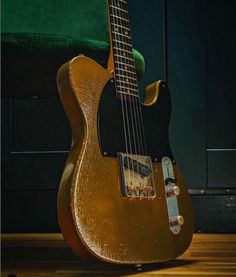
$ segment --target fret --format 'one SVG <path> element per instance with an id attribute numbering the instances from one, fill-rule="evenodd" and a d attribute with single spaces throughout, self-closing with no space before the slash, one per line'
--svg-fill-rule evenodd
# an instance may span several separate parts
<path id="1" fill-rule="evenodd" d="M 136 86 L 137 88 L 137 82 L 133 82 L 133 80 L 128 80 L 128 79 L 125 75 L 124 79 L 125 80 L 123 80 L 118 77 L 116 78 L 118 82 L 120 82 L 124 83 L 128 85 Z"/>
<path id="2" fill-rule="evenodd" d="M 121 23 L 123 25 L 129 25 L 128 14 L 125 12 L 119 9 L 114 9 L 110 8 L 111 17 L 112 21 L 111 19 L 112 23 L 113 21 L 117 23 Z M 123 20 L 125 21 L 122 21 Z"/>
<path id="3" fill-rule="evenodd" d="M 116 6 L 114 6 L 110 4 L 110 7 L 113 8 L 118 9 L 116 10 L 121 10 L 123 12 L 128 15 L 128 12 L 126 10 Z"/>
<path id="4" fill-rule="evenodd" d="M 116 76 L 118 76 L 120 78 L 125 78 L 136 81 L 137 83 L 137 79 L 129 76 L 124 75 L 117 73 Z"/>
<path id="5" fill-rule="evenodd" d="M 124 59 L 134 62 L 134 60 L 130 58 L 126 57 L 128 56 L 123 56 L 118 54 L 114 54 L 114 56 L 119 57 L 123 59 Z M 117 61 L 119 62 L 118 59 Z M 121 49 L 121 51 L 122 51 L 122 50 Z"/>
<path id="6" fill-rule="evenodd" d="M 111 28 L 112 32 L 116 32 L 121 33 L 129 37 L 129 39 L 131 39 L 130 35 L 130 31 L 120 27 L 115 26 L 117 27 L 112 26 L 114 27 Z"/>
<path id="7" fill-rule="evenodd" d="M 127 85 L 127 87 L 132 86 L 136 88 L 137 90 L 138 87 L 136 83 L 131 83 L 126 81 L 122 81 L 122 80 L 117 79 L 115 80 L 119 83 L 122 83 Z"/>
<path id="8" fill-rule="evenodd" d="M 130 54 L 131 55 L 132 55 L 132 51 L 127 50 L 120 48 L 114 46 L 113 48 L 119 51 L 122 51 Z"/>
<path id="9" fill-rule="evenodd" d="M 120 18 L 118 19 L 123 20 L 127 22 L 128 22 L 130 21 L 117 15 L 111 14 L 109 15 L 116 18 Z"/>
<path id="10" fill-rule="evenodd" d="M 136 72 L 136 67 L 134 65 L 130 64 L 128 64 L 116 61 L 116 65 L 121 66 L 120 69 L 118 66 L 118 70 L 119 69 L 129 70 L 128 66 L 129 68 L 130 66 L 130 70 L 134 69 L 133 73 L 134 72 Z"/>
<path id="11" fill-rule="evenodd" d="M 139 99 L 138 88 L 136 70 L 133 54 L 132 40 L 130 36 L 130 32 L 129 21 L 128 16 L 127 5 L 126 1 L 118 0 L 110 0 L 109 3 L 110 27 L 112 42 L 113 53 L 113 57 L 115 68 L 116 90 L 118 94 L 122 94 L 134 96 Z"/>
<path id="12" fill-rule="evenodd" d="M 111 25 L 121 27 L 119 28 L 125 29 L 129 31 L 130 31 L 130 28 L 124 26 L 111 22 Z"/>
<path id="13" fill-rule="evenodd" d="M 133 51 L 131 47 L 128 48 L 127 46 L 125 50 L 123 45 L 118 46 L 116 42 L 116 47 L 115 45 L 113 48 L 114 51 L 115 49 L 114 53 L 124 52 L 125 53 L 128 55 L 133 56 L 132 50 Z"/>
<path id="14" fill-rule="evenodd" d="M 131 40 L 130 36 L 124 34 L 114 31 L 111 32 L 114 34 L 115 34 L 119 35 L 123 37 L 125 37 L 131 41 Z"/>
<path id="15" fill-rule="evenodd" d="M 126 45 L 130 47 L 132 47 L 132 45 L 128 43 L 123 42 L 115 39 L 113 39 L 113 41 Z"/>
<path id="16" fill-rule="evenodd" d="M 129 70 L 133 72 L 136 72 L 136 68 L 134 64 L 134 62 L 131 64 L 125 62 L 121 62 L 121 61 L 115 59 L 115 65 L 116 65 L 118 69 L 127 70 Z"/>
<path id="17" fill-rule="evenodd" d="M 133 56 L 132 49 L 128 50 L 121 48 L 117 47 L 115 48 L 114 46 L 113 52 L 118 55 L 121 55 L 123 57 L 128 57 L 132 59 L 133 59 Z"/>
<path id="18" fill-rule="evenodd" d="M 117 67 L 115 68 L 120 71 L 122 72 L 117 72 L 117 73 L 122 75 L 123 77 L 124 75 L 124 79 L 127 75 L 134 78 L 137 78 L 136 74 L 136 70 L 134 70 L 131 68 L 125 67 L 127 68 Z M 132 76 L 131 76 L 127 74 L 132 74 Z"/>
<path id="19" fill-rule="evenodd" d="M 136 77 L 136 72 L 127 70 L 127 69 L 116 68 L 116 70 L 121 71 L 123 74 L 123 72 L 127 72 L 127 73 L 131 74 Z"/>
<path id="20" fill-rule="evenodd" d="M 117 92 L 120 94 L 131 96 L 138 98 L 140 97 L 136 94 L 129 93 L 123 92 Z"/>
<path id="21" fill-rule="evenodd" d="M 119 85 L 117 85 L 117 88 L 120 88 L 126 90 L 125 92 L 129 93 L 131 91 L 132 92 L 136 92 L 138 95 L 138 91 L 139 90 L 135 89 L 132 88 Z"/>

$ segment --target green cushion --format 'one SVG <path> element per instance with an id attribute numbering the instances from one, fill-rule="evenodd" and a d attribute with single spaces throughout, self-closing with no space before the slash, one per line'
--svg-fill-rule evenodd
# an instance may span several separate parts
<path id="1" fill-rule="evenodd" d="M 94 59 L 100 63 L 104 66 L 106 65 L 109 53 L 109 43 L 105 41 L 83 38 L 84 37 L 78 38 L 63 36 L 42 34 L 16 33 L 3 33 L 1 38 L 2 42 L 2 48 L 3 54 L 8 56 L 12 55 L 13 56 L 22 55 L 43 57 L 55 56 L 62 57 L 69 59 L 79 54 L 83 54 L 90 57 Z M 144 71 L 144 59 L 142 55 L 138 51 L 134 49 L 133 52 L 134 58 L 136 65 L 137 73 L 139 77 L 143 75 Z"/>
<path id="2" fill-rule="evenodd" d="M 26 51 L 33 52 L 39 51 L 41 55 L 63 55 L 71 57 L 81 53 L 94 58 L 98 55 L 105 55 L 104 58 L 107 58 L 109 50 L 109 37 L 107 11 L 107 0 L 95 0 L 91 1 L 85 0 L 59 0 L 55 1 L 49 0 L 2 0 L 2 32 L 7 34 L 2 36 L 3 44 L 12 49 L 18 53 Z M 138 52 L 134 50 L 134 56 L 139 77 L 144 73 L 144 60 L 142 55 Z"/>
<path id="3" fill-rule="evenodd" d="M 75 38 L 82 37 L 93 39 L 95 40 L 108 41 L 108 27 L 106 0 L 37 0 L 1 0 L 2 32 L 25 33 L 54 34 L 62 37 L 67 35 Z"/>
<path id="4" fill-rule="evenodd" d="M 33 96 L 47 97 L 56 96 L 57 92 L 55 78 L 58 68 L 65 62 L 81 53 L 92 58 L 105 67 L 106 66 L 109 54 L 109 43 L 105 41 L 64 36 L 43 34 L 15 33 L 2 33 L 2 66 L 4 69 L 2 73 L 2 94 L 5 96 Z M 138 76 L 141 77 L 144 71 L 144 60 L 141 54 L 134 50 L 134 55 Z"/>

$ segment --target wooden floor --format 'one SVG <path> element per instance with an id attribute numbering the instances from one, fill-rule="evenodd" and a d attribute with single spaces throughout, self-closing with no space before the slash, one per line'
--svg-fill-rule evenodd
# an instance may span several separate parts
<path id="1" fill-rule="evenodd" d="M 7 277 L 22 277 L 55 276 L 62 277 L 89 276 L 93 277 L 98 276 L 138 276 L 142 277 L 165 276 L 236 276 L 236 235 L 204 234 L 195 234 L 191 245 L 187 252 L 176 260 L 171 262 L 145 266 L 138 268 L 131 266 L 124 266 L 97 264 L 89 264 L 79 260 L 75 257 L 65 245 L 60 234 L 29 234 L 21 235 L 15 234 L 9 235 L 2 235 L 2 276 Z"/>

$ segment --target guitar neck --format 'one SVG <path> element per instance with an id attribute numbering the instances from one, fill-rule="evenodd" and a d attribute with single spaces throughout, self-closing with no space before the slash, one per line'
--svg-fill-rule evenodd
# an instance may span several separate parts
<path id="1" fill-rule="evenodd" d="M 138 98 L 138 93 L 137 78 L 135 64 L 132 49 L 133 51 L 129 22 L 127 2 L 126 0 L 108 0 L 108 13 L 109 21 L 110 37 L 111 49 L 113 57 L 115 78 L 116 82 L 116 89 L 118 95 L 130 95 Z"/>

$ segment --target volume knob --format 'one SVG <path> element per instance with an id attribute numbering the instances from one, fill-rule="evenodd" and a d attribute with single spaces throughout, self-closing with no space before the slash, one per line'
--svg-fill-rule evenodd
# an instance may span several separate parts
<path id="1" fill-rule="evenodd" d="M 180 193 L 180 188 L 179 187 L 175 185 L 176 186 L 168 187 L 166 190 L 166 192 L 168 197 L 173 196 L 178 196 Z"/>

